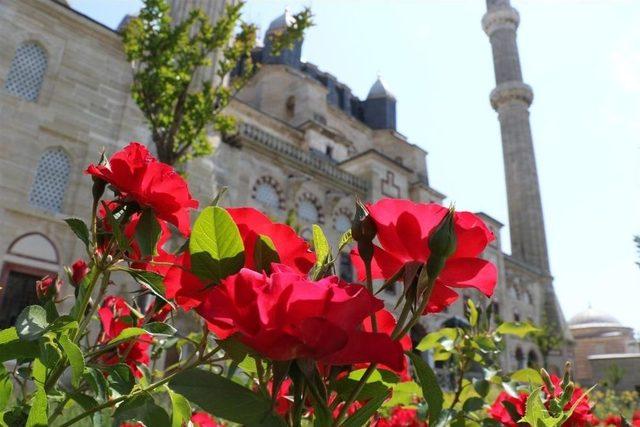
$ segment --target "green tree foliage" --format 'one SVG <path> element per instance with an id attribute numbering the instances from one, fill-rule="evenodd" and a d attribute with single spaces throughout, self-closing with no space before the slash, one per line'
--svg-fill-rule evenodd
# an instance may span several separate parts
<path id="1" fill-rule="evenodd" d="M 235 130 L 234 119 L 222 113 L 234 94 L 256 70 L 251 60 L 251 52 L 255 45 L 257 31 L 254 25 L 242 21 L 241 12 L 244 3 L 230 4 L 215 23 L 201 10 L 194 9 L 184 21 L 177 23 L 172 22 L 169 7 L 165 0 L 145 0 L 141 13 L 126 26 L 123 36 L 125 53 L 133 68 L 132 95 L 148 123 L 159 160 L 172 165 L 182 163 L 189 159 L 210 154 L 213 148 L 207 138 L 207 132 L 212 129 L 218 131 L 223 137 Z M 311 11 L 306 9 L 296 15 L 293 23 L 284 31 L 273 35 L 276 49 L 286 49 L 302 36 L 305 29 L 311 25 Z M 231 80 L 231 73 L 241 61 L 243 70 Z M 216 57 L 216 64 L 212 63 L 212 57 Z"/>

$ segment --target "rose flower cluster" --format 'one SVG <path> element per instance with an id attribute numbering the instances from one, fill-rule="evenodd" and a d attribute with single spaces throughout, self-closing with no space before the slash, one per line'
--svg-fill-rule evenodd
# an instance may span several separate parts
<path id="1" fill-rule="evenodd" d="M 308 243 L 287 225 L 274 222 L 258 210 L 247 207 L 222 210 L 231 220 L 242 244 L 242 265 L 225 277 L 213 279 L 192 268 L 197 260 L 186 244 L 176 254 L 165 248 L 179 234 L 192 241 L 190 214 L 199 204 L 191 195 L 185 180 L 170 167 L 156 160 L 142 144 L 132 143 L 108 159 L 89 166 L 86 172 L 94 179 L 94 198 L 100 199 L 108 186 L 115 196 L 94 206 L 98 243 L 97 263 L 111 263 L 118 259 L 126 261 L 134 270 L 152 272 L 162 277 L 167 304 L 158 301 L 139 313 L 119 297 L 108 296 L 98 311 L 102 326 L 101 342 L 107 343 L 129 326 L 143 327 L 145 323 L 165 316 L 172 306 L 198 313 L 219 342 L 233 340 L 241 343 L 261 358 L 274 362 L 312 363 L 321 378 L 336 372 L 370 367 L 379 367 L 407 377 L 406 351 L 412 350 L 407 332 L 423 315 L 444 310 L 459 297 L 455 289 L 474 288 L 488 296 L 492 296 L 497 278 L 496 267 L 479 256 L 495 237 L 482 221 L 472 213 L 454 211 L 433 203 L 417 203 L 406 200 L 386 199 L 361 207 L 359 216 L 354 219 L 353 237 L 357 245 L 350 254 L 361 283 L 347 283 L 331 273 L 333 268 L 317 269 L 318 259 Z M 140 375 L 139 367 L 149 363 L 150 336 L 143 335 L 116 347 L 101 358 L 104 364 L 127 363 L 135 375 Z M 372 280 L 384 281 L 385 286 L 404 285 L 407 297 L 402 315 L 397 320 L 373 292 Z M 423 425 L 415 420 L 415 411 L 396 409 L 389 420 L 379 420 L 376 425 Z M 87 263 L 79 259 L 71 272 L 75 284 L 79 283 L 90 272 Z M 269 254 L 268 262 L 264 260 L 265 246 Z"/>

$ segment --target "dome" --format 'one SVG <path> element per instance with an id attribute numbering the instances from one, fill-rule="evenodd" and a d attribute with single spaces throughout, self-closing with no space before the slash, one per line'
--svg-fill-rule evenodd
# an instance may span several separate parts
<path id="1" fill-rule="evenodd" d="M 283 31 L 288 27 L 292 25 L 295 21 L 294 16 L 290 12 L 288 8 L 286 8 L 283 14 L 274 19 L 270 24 L 268 28 L 267 33 Z"/>
<path id="2" fill-rule="evenodd" d="M 588 308 L 588 309 L 581 312 L 572 317 L 569 322 L 569 326 L 572 327 L 579 326 L 583 327 L 589 325 L 620 325 L 620 322 L 616 318 L 609 314 L 592 308 Z"/>
<path id="3" fill-rule="evenodd" d="M 378 76 L 377 80 L 372 86 L 368 94 L 367 99 L 376 98 L 390 98 L 395 99 L 395 97 L 380 76 Z"/>

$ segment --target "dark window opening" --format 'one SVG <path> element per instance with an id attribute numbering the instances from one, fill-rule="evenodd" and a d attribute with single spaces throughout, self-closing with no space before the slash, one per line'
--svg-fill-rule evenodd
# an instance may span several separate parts
<path id="1" fill-rule="evenodd" d="M 15 325 L 16 320 L 18 316 L 25 307 L 38 304 L 38 299 L 36 293 L 36 282 L 44 276 L 13 270 L 9 270 L 4 285 L 5 288 L 1 290 L 0 311 L 0 329 L 4 329 Z"/>
<path id="2" fill-rule="evenodd" d="M 290 95 L 287 99 L 286 104 L 286 113 L 288 118 L 292 118 L 295 114 L 295 97 Z"/>
<path id="3" fill-rule="evenodd" d="M 333 158 L 333 147 L 328 145 L 327 145 L 325 149 L 325 153 L 328 157 Z"/>

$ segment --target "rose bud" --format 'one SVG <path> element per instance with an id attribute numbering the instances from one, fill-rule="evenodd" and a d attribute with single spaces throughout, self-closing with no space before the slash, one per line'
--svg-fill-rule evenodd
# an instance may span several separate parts
<path id="1" fill-rule="evenodd" d="M 57 277 L 45 276 L 40 280 L 36 282 L 36 293 L 39 300 L 45 300 L 54 297 L 58 292 L 60 288 L 61 284 Z"/>
<path id="2" fill-rule="evenodd" d="M 79 285 L 84 278 L 90 271 L 89 267 L 83 259 L 79 259 L 73 263 L 71 267 L 71 284 L 75 287 L 79 286 Z"/>

